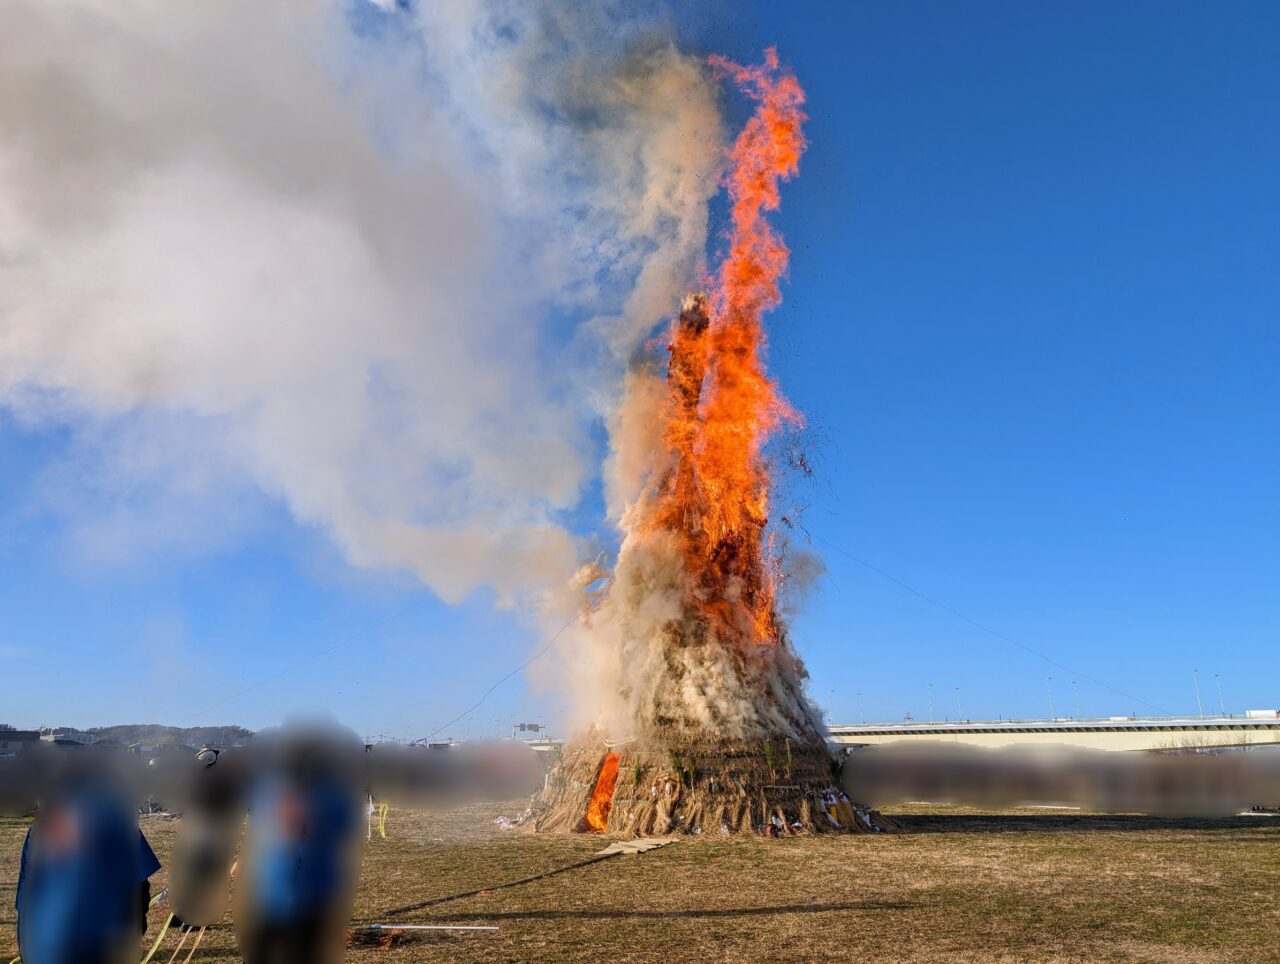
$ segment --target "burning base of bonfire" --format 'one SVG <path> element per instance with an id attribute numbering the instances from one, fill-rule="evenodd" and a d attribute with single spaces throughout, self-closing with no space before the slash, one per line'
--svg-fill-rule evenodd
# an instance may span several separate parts
<path id="1" fill-rule="evenodd" d="M 536 831 L 600 832 L 633 836 L 684 834 L 758 834 L 782 836 L 795 834 L 877 832 L 894 829 L 893 824 L 874 812 L 853 804 L 839 791 L 831 755 L 824 743 L 797 745 L 788 739 L 736 742 L 713 738 L 691 741 L 634 740 L 611 746 L 594 734 L 567 747 L 532 806 L 526 825 Z"/>
<path id="2" fill-rule="evenodd" d="M 623 452 L 620 461 L 648 466 L 643 486 L 628 502 L 619 522 L 624 536 L 613 572 L 582 620 L 595 665 L 605 667 L 593 693 L 609 696 L 593 735 L 568 746 L 523 823 L 539 830 L 593 831 L 635 835 L 684 833 L 804 833 L 876 831 L 890 826 L 874 813 L 855 807 L 840 793 L 820 714 L 804 694 L 805 669 L 790 644 L 778 599 L 786 574 L 776 533 L 769 528 L 770 472 L 763 445 L 779 425 L 801 421 L 764 370 L 762 314 L 777 304 L 788 251 L 764 215 L 778 205 L 778 181 L 795 173 L 802 150 L 803 90 L 770 49 L 760 67 L 742 67 L 714 57 L 712 63 L 757 102 L 757 110 L 734 144 L 726 181 L 731 204 L 730 246 L 708 293 L 691 295 L 669 329 L 665 380 L 654 362 L 633 377 L 645 389 L 623 399 L 623 412 L 652 430 L 633 433 L 642 448 Z M 604 732 L 626 732 L 628 740 L 608 742 Z M 642 401 L 656 396 L 662 405 L 648 408 Z"/>

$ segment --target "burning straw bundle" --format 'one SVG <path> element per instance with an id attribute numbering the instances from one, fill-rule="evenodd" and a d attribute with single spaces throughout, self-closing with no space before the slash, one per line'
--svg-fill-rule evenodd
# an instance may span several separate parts
<path id="1" fill-rule="evenodd" d="M 669 332 L 665 386 L 652 379 L 626 406 L 660 393 L 665 400 L 650 412 L 661 423 L 638 435 L 658 447 L 640 460 L 654 466 L 643 489 L 622 515 L 623 541 L 608 587 L 586 621 L 591 644 L 611 656 L 614 675 L 605 688 L 615 697 L 611 725 L 625 727 L 625 740 L 607 743 L 599 730 L 568 747 L 533 804 L 530 823 L 538 830 L 598 830 L 630 834 L 853 831 L 879 829 L 872 814 L 855 812 L 836 788 L 821 715 L 804 694 L 805 669 L 790 644 L 776 600 L 782 572 L 769 527 L 770 475 L 762 446 L 781 424 L 800 420 L 764 370 L 762 314 L 778 303 L 788 250 L 763 215 L 778 205 L 778 181 L 795 173 L 804 142 L 801 132 L 803 91 L 770 50 L 762 67 L 743 67 L 715 58 L 712 63 L 757 101 L 757 109 L 734 145 L 727 179 L 732 221 L 729 249 L 710 293 L 690 296 Z"/>
<path id="2" fill-rule="evenodd" d="M 824 744 L 795 745 L 790 739 L 737 742 L 710 738 L 697 742 L 630 741 L 624 746 L 607 747 L 598 739 L 588 738 L 567 747 L 535 804 L 532 827 L 540 831 L 601 831 L 631 836 L 655 836 L 676 833 L 762 833 L 779 836 L 797 833 L 870 832 L 891 826 L 875 813 L 853 805 L 835 789 L 830 756 Z"/>

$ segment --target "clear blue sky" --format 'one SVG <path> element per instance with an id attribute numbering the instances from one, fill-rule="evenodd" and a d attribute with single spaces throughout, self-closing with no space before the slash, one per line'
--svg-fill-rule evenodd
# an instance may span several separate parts
<path id="1" fill-rule="evenodd" d="M 1280 628 L 1280 454 L 1280 272 L 1280 7 L 1267 3 L 852 3 L 726 5 L 679 24 L 684 44 L 749 60 L 774 43 L 808 90 L 811 146 L 779 218 L 794 255 L 783 307 L 772 317 L 771 368 L 810 422 L 817 477 L 795 493 L 812 504 L 805 517 L 830 570 L 792 630 L 812 675 L 812 693 L 838 720 L 926 718 L 932 682 L 936 714 L 976 718 L 1044 716 L 1048 675 L 1059 714 L 1073 713 L 1071 680 L 1087 716 L 1153 711 L 1074 675 L 1082 673 L 1172 713 L 1196 711 L 1191 672 L 1198 668 L 1206 711 L 1218 707 L 1213 675 L 1219 673 L 1228 710 L 1280 705 L 1275 665 Z M 0 410 L 0 722 L 20 724 L 176 723 L 341 641 L 347 644 L 190 721 L 267 726 L 293 707 L 322 705 L 365 734 L 421 735 L 463 710 L 536 647 L 527 628 L 480 596 L 449 608 L 403 578 L 351 572 L 320 535 L 299 527 L 266 495 L 244 495 L 248 510 L 228 538 L 112 564 L 82 557 L 39 495 L 73 443 L 55 427 L 20 427 Z M 491 733 L 555 710 L 517 675 L 452 735 Z M 841 552 L 866 560 L 919 592 L 1072 668 L 1056 668 L 930 604 Z"/>

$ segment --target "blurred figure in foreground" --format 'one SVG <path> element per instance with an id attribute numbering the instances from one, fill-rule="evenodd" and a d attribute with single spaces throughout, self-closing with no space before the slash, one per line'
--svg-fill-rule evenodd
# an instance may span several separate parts
<path id="1" fill-rule="evenodd" d="M 322 964 L 341 960 L 359 860 L 361 783 L 359 769 L 364 748 L 353 734 L 297 726 L 259 735 L 253 745 L 255 759 L 248 798 L 250 811 L 236 917 L 236 928 L 242 954 L 247 964 Z"/>
<path id="2" fill-rule="evenodd" d="M 244 800 L 247 775 L 243 757 L 235 753 L 222 754 L 216 749 L 204 748 L 184 775 L 182 820 L 179 825 L 168 882 L 168 895 L 176 926 L 206 927 L 222 919 L 226 908 L 231 872 L 244 818 Z"/>
<path id="3" fill-rule="evenodd" d="M 21 958 L 27 964 L 114 964 L 137 961 L 150 900 L 150 878 L 161 866 L 138 826 L 136 805 L 118 783 L 86 760 L 76 760 L 51 785 L 41 801 L 23 846 L 16 898 L 18 944 Z"/>

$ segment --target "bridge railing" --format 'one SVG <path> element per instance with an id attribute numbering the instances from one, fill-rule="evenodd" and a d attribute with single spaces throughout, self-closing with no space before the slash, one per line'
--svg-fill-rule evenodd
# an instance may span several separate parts
<path id="1" fill-rule="evenodd" d="M 932 721 L 911 720 L 871 723 L 829 724 L 828 729 L 834 733 L 852 733 L 879 730 L 912 731 L 938 729 L 1015 728 L 1029 727 L 1059 729 L 1070 729 L 1080 727 L 1115 729 L 1179 726 L 1194 727 L 1223 727 L 1238 726 L 1259 727 L 1280 725 L 1280 714 L 1273 717 L 1256 714 L 1230 714 L 1210 716 L 1072 717 L 983 720 L 954 720 Z"/>

